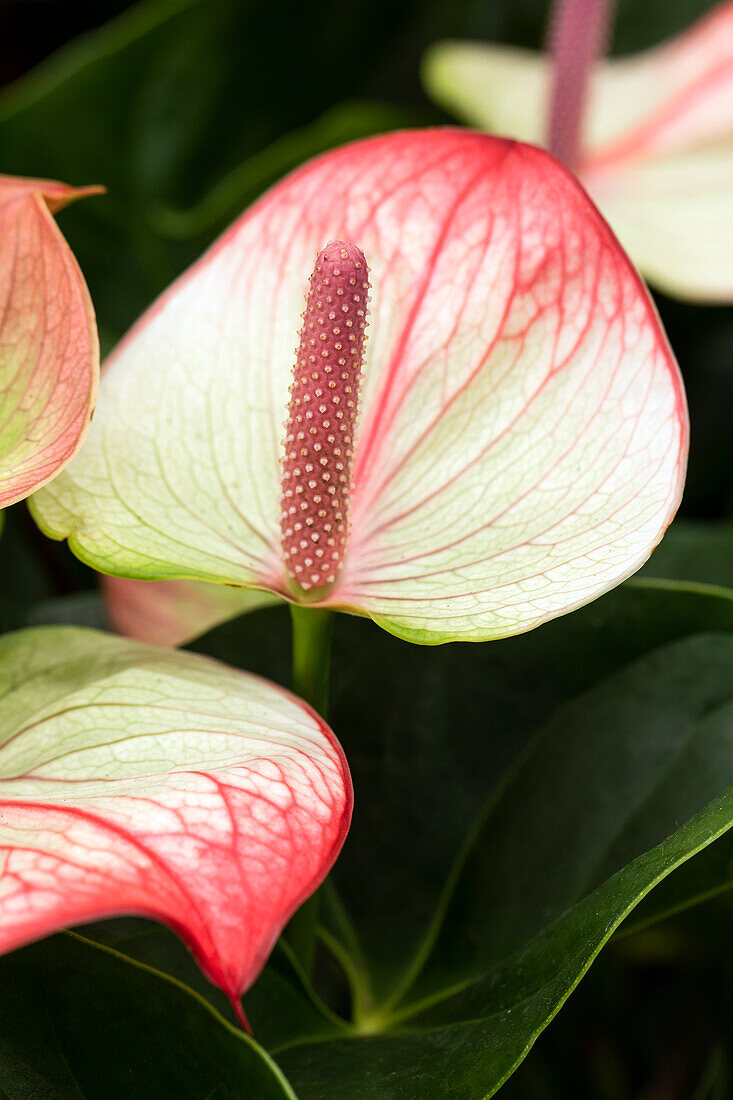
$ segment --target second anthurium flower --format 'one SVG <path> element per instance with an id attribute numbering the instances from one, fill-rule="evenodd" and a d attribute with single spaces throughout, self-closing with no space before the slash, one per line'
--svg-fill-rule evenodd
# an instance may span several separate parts
<path id="1" fill-rule="evenodd" d="M 107 364 L 98 414 L 81 456 L 31 504 L 40 526 L 101 572 L 143 580 L 188 579 L 258 589 L 285 599 L 367 615 L 399 636 L 421 642 L 496 638 L 523 631 L 600 595 L 639 567 L 661 537 L 680 501 L 687 447 L 687 415 L 678 370 L 647 292 L 612 233 L 573 177 L 544 152 L 518 143 L 449 129 L 395 134 L 358 143 L 317 158 L 274 188 L 236 223 L 142 318 Z"/>

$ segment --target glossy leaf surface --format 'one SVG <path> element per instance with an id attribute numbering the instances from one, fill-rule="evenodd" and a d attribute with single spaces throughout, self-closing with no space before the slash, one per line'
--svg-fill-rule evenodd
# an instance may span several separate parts
<path id="1" fill-rule="evenodd" d="M 83 276 L 51 213 L 96 188 L 75 189 L 56 182 L 0 176 L 0 508 L 23 498 L 53 477 L 76 453 L 88 429 L 96 397 L 99 366 L 99 349 L 93 309 Z"/>
<path id="2" fill-rule="evenodd" d="M 234 999 L 253 982 L 290 912 L 319 884 L 340 848 L 350 817 L 351 791 L 346 763 L 330 731 L 303 702 L 264 681 L 195 656 L 145 646 L 75 628 L 40 628 L 5 636 L 0 643 L 0 683 L 3 703 L 0 736 L 0 830 L 3 852 L 0 880 L 0 950 L 5 951 L 67 925 L 115 913 L 139 912 L 170 924 L 186 942 L 209 978 Z"/>
<path id="3" fill-rule="evenodd" d="M 269 1050 L 280 1049 L 308 1035 L 313 1039 L 329 1039 L 349 1033 L 348 1025 L 327 1009 L 312 988 L 283 936 L 279 941 L 260 976 L 247 994 L 247 1016 L 258 1043 Z M 203 998 L 231 1023 L 235 1022 L 234 1008 L 224 995 L 207 981 L 180 940 L 163 925 L 140 918 L 124 917 L 85 925 L 78 931 L 81 936 L 172 977 Z"/>
<path id="4" fill-rule="evenodd" d="M 185 1100 L 215 1097 L 230 1100 L 247 1096 L 261 1100 L 295 1100 L 295 1094 L 272 1061 L 256 1042 L 226 1022 L 199 997 L 162 974 L 68 933 L 0 959 L 3 996 L 0 1006 L 0 1095 L 17 1100 L 103 1100 L 128 1100 L 133 1096 L 143 1100 L 172 1096 Z"/>
<path id="5" fill-rule="evenodd" d="M 731 784 L 733 598 L 682 586 L 633 583 L 567 619 L 493 647 L 455 646 L 420 651 L 353 619 L 338 618 L 335 637 L 333 717 L 349 753 L 360 797 L 351 836 L 322 896 L 325 942 L 337 950 L 352 982 L 358 1027 L 339 1039 L 326 1015 L 318 1028 L 302 990 L 303 1017 L 294 1012 L 299 979 L 272 960 L 262 978 L 290 990 L 288 1017 L 297 1030 L 275 1033 L 253 1013 L 253 1027 L 277 1059 L 301 1100 L 410 1098 L 419 1087 L 440 1098 L 490 1096 L 558 1010 L 610 933 L 655 883 L 687 860 L 733 823 Z M 282 609 L 255 613 L 212 633 L 199 645 L 277 676 L 288 665 L 287 616 Z M 666 880 L 677 901 L 684 900 L 684 875 Z M 716 862 L 713 844 L 706 882 Z M 405 693 L 404 676 L 415 686 Z"/>
<path id="6" fill-rule="evenodd" d="M 302 1100 L 333 1100 L 346 1094 L 358 1100 L 376 1100 L 388 1094 L 393 1100 L 411 1100 L 416 1078 L 437 1097 L 483 1100 L 495 1094 L 528 1052 L 541 1030 L 546 1027 L 612 932 L 645 893 L 680 864 L 733 825 L 733 790 L 725 798 L 717 801 L 667 841 L 637 860 L 573 908 L 565 917 L 510 958 L 445 992 L 445 999 L 434 1007 L 425 1005 L 422 1015 L 402 1017 L 394 1035 L 352 1039 L 292 1048 L 280 1056 L 280 1063 Z"/>
<path id="7" fill-rule="evenodd" d="M 368 701 L 336 697 L 332 711 L 354 763 L 355 782 L 363 794 L 347 849 L 335 875 L 338 894 L 330 927 L 352 964 L 354 986 L 365 1029 L 386 1027 L 388 1033 L 286 1051 L 279 1058 L 299 1096 L 411 1097 L 416 1080 L 439 1096 L 491 1096 L 564 1001 L 612 930 L 653 883 L 733 823 L 731 744 L 733 733 L 733 601 L 728 597 L 638 587 L 617 592 L 579 614 L 488 650 L 457 647 L 419 655 L 425 668 L 417 676 L 415 700 L 404 705 L 380 739 L 368 744 Z M 387 671 L 400 663 L 394 642 L 373 640 L 370 668 L 381 684 L 380 707 L 400 690 Z M 399 823 L 412 842 L 402 847 L 380 843 L 380 835 L 398 836 Z M 394 748 L 408 737 L 409 768 L 403 768 Z M 456 836 L 461 821 L 465 844 Z"/>
<path id="8" fill-rule="evenodd" d="M 727 0 L 698 23 L 667 43 L 639 54 L 600 63 L 593 78 L 584 135 L 585 154 L 578 173 L 637 265 L 655 285 L 675 296 L 706 301 L 733 301 L 733 204 L 730 181 L 733 170 L 733 117 L 729 108 L 733 91 L 733 4 Z M 432 48 L 425 60 L 424 75 L 428 91 L 441 103 L 473 125 L 542 145 L 546 136 L 550 73 L 546 58 L 530 51 L 476 42 L 447 42 Z"/>
<path id="9" fill-rule="evenodd" d="M 370 262 L 373 302 L 354 475 L 351 532 L 344 568 L 324 603 L 369 615 L 392 632 L 420 642 L 490 638 L 517 633 L 590 600 L 639 567 L 661 536 L 679 501 L 686 457 L 687 420 L 678 371 L 645 290 L 607 228 L 572 178 L 540 150 L 449 130 L 412 132 L 358 143 L 317 159 L 275 188 L 236 224 L 148 313 L 109 360 L 100 410 L 84 454 L 67 475 L 34 500 L 33 512 L 46 534 L 68 539 L 76 554 L 104 572 L 144 579 L 194 579 L 257 587 L 282 595 L 288 590 L 279 541 L 280 441 L 304 289 L 316 251 L 329 239 L 358 240 Z"/>

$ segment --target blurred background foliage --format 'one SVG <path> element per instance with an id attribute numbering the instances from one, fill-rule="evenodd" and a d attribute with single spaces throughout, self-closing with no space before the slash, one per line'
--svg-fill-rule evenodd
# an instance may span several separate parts
<path id="1" fill-rule="evenodd" d="M 54 177 L 74 184 L 103 183 L 109 192 L 63 212 L 61 223 L 87 277 L 98 314 L 103 350 L 107 350 L 161 290 L 203 250 L 239 212 L 280 176 L 314 154 L 353 138 L 405 126 L 452 122 L 427 100 L 420 85 L 420 56 L 438 38 L 482 38 L 536 48 L 544 39 L 546 0 L 268 0 L 149 0 L 133 5 L 121 0 L 5 0 L 0 10 L 0 169 L 5 173 Z M 719 889 L 720 873 L 715 874 L 717 896 L 660 924 L 628 932 L 614 940 L 501 1095 L 521 1100 L 587 1097 L 591 1100 L 722 1100 L 733 1095 L 733 958 L 730 951 L 733 899 Z M 688 306 L 657 295 L 658 307 L 685 376 L 691 412 L 692 442 L 689 478 L 680 518 L 647 568 L 651 574 L 733 585 L 733 308 Z M 0 547 L 4 585 L 0 612 L 3 628 L 47 620 L 101 623 L 102 613 L 93 575 L 62 547 L 40 538 L 22 505 L 10 510 Z M 701 0 L 619 0 L 612 52 L 642 49 L 680 30 L 712 5 Z"/>

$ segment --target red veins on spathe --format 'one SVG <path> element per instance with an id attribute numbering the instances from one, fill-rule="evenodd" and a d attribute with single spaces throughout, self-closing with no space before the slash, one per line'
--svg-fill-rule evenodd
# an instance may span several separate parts
<path id="1" fill-rule="evenodd" d="M 98 340 L 93 308 L 81 271 L 51 215 L 77 199 L 103 190 L 97 187 L 75 188 L 53 181 L 0 176 L 0 403 L 2 410 L 0 433 L 0 508 L 22 499 L 56 475 L 76 453 L 88 429 L 96 396 L 99 368 Z"/>
<path id="2" fill-rule="evenodd" d="M 322 881 L 340 850 L 351 820 L 352 788 L 346 759 L 331 730 L 305 703 L 270 682 L 196 655 L 147 646 L 88 630 L 41 627 L 0 638 L 0 689 L 4 701 L 0 724 L 0 954 L 68 926 L 120 914 L 135 914 L 166 922 L 187 944 L 207 976 L 229 996 L 239 1014 L 238 997 L 254 982 L 290 914 Z"/>
<path id="3" fill-rule="evenodd" d="M 337 149 L 303 166 L 262 197 L 143 317 L 112 356 L 102 384 L 104 396 L 82 456 L 32 502 L 34 514 L 47 534 L 62 539 L 100 571 L 136 578 L 211 581 L 370 616 L 395 634 L 417 641 L 482 640 L 516 634 L 594 599 L 638 568 L 661 537 L 680 500 L 687 450 L 687 416 L 678 369 L 648 294 L 618 242 L 577 181 L 549 155 L 527 145 L 454 129 L 394 133 Z M 370 336 L 365 346 L 351 456 L 336 453 L 336 434 L 322 426 L 304 430 L 306 405 L 331 422 L 314 402 L 327 374 L 293 374 L 294 351 L 306 325 L 331 318 L 313 313 L 302 331 L 303 297 L 317 257 L 331 241 L 355 246 L 368 262 Z M 327 471 L 334 493 L 321 493 L 317 469 Z M 322 448 L 293 447 L 301 430 Z M 296 532 L 298 510 L 313 522 Z M 343 382 L 357 390 L 357 374 Z"/>

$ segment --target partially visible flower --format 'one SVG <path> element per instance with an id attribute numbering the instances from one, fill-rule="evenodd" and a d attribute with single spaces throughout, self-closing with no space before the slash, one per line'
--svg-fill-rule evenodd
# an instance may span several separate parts
<path id="1" fill-rule="evenodd" d="M 593 599 L 641 566 L 676 511 L 683 484 L 687 444 L 686 408 L 678 370 L 647 292 L 613 235 L 573 177 L 547 154 L 527 146 L 458 130 L 425 130 L 363 141 L 318 158 L 278 185 L 227 231 L 218 243 L 153 306 L 114 353 L 105 371 L 102 402 L 84 451 L 66 472 L 32 500 L 32 511 L 43 529 L 102 572 L 142 579 L 186 579 L 257 588 L 292 601 L 367 615 L 395 634 L 420 642 L 488 639 L 520 632 Z M 367 294 L 370 326 L 362 364 Z M 322 550 L 334 567 L 316 567 Z"/>
<path id="2" fill-rule="evenodd" d="M 99 352 L 94 313 L 85 282 L 72 253 L 51 215 L 78 198 L 101 191 L 96 187 L 75 188 L 53 181 L 0 176 L 0 508 L 22 499 L 56 475 L 78 450 L 89 426 L 98 386 Z"/>
<path id="3" fill-rule="evenodd" d="M 110 623 L 120 634 L 156 645 L 169 646 L 180 646 L 236 615 L 267 605 L 277 599 L 268 593 L 252 589 L 236 588 L 202 582 L 173 580 L 169 581 L 141 581 L 110 576 L 101 576 L 101 587 Z"/>
<path id="4" fill-rule="evenodd" d="M 579 177 L 644 275 L 657 287 L 679 298 L 713 302 L 733 302 L 733 2 L 729 0 L 665 45 L 632 56 L 600 62 L 592 75 Z M 424 80 L 428 91 L 438 102 L 473 126 L 541 145 L 546 139 L 551 74 L 548 58 L 532 51 L 476 42 L 444 42 L 432 47 L 424 62 Z"/>
<path id="5" fill-rule="evenodd" d="M 167 923 L 188 945 L 207 977 L 229 996 L 242 1023 L 248 1026 L 238 998 L 254 982 L 291 913 L 320 884 L 336 858 L 349 827 L 352 805 L 351 781 L 344 755 L 332 732 L 307 704 L 274 684 L 200 656 L 142 645 L 99 632 L 67 627 L 40 627 L 0 637 L 0 846 L 0 954 L 71 925 L 121 914 L 136 914 Z"/>

